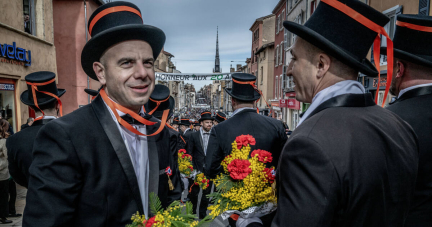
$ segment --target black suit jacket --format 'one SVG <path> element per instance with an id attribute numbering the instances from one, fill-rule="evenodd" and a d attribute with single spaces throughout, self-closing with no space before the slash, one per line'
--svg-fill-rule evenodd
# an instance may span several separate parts
<path id="1" fill-rule="evenodd" d="M 324 227 L 328 226 L 373 227 L 402 227 L 407 214 L 414 187 L 417 170 L 418 152 L 416 137 L 413 129 L 395 114 L 374 104 L 370 94 L 348 94 L 332 98 L 321 104 L 293 133 L 284 148 L 280 158 L 277 174 L 277 183 L 278 207 L 272 226 L 282 227 L 301 226 L 317 226 Z"/>
<path id="2" fill-rule="evenodd" d="M 391 105 L 387 109 L 395 113 L 408 123 L 409 123 L 416 133 L 418 137 L 419 145 L 419 161 L 418 172 L 414 197 L 411 203 L 411 208 L 405 226 L 410 227 L 427 227 L 432 226 L 432 86 L 413 89 L 405 93 Z"/>
<path id="3" fill-rule="evenodd" d="M 197 171 L 204 172 L 204 168 L 205 160 L 206 156 L 204 152 L 203 143 L 200 131 L 198 131 L 190 134 L 188 143 L 187 144 L 187 153 L 191 155 L 192 156 L 192 160 L 193 166 Z"/>
<path id="4" fill-rule="evenodd" d="M 33 160 L 30 170 L 30 176 L 29 187 L 23 221 L 23 226 L 124 226 L 131 222 L 131 215 L 138 211 L 143 215 L 143 206 L 136 175 L 129 155 L 116 124 L 101 97 L 99 95 L 92 103 L 46 125 L 40 130 L 35 142 L 33 152 Z M 173 172 L 171 179 L 179 184 L 180 181 L 174 179 L 177 175 L 174 163 L 178 160 L 173 160 L 170 148 L 170 139 L 168 130 L 165 129 L 156 136 L 148 137 L 149 177 L 149 192 L 156 192 L 165 208 L 174 200 L 179 200 L 181 195 L 175 190 L 170 192 L 168 184 L 168 177 L 164 172 L 166 167 L 170 166 Z M 146 127 L 147 133 L 150 134 L 156 131 L 160 123 Z M 153 117 L 150 121 L 158 121 Z M 174 185 L 178 189 L 180 185 Z"/>
<path id="5" fill-rule="evenodd" d="M 7 151 L 8 151 L 9 172 L 15 182 L 27 188 L 29 179 L 29 169 L 32 162 L 32 153 L 34 141 L 39 130 L 47 123 L 53 119 L 43 119 L 41 120 L 35 121 L 32 125 L 9 137 L 6 142 Z"/>
<path id="6" fill-rule="evenodd" d="M 173 156 L 173 160 L 175 160 L 175 162 L 173 164 L 174 169 L 178 170 L 178 150 L 181 149 L 180 146 L 180 133 L 175 130 L 171 128 L 167 127 L 170 137 L 170 145 L 171 155 Z M 177 184 L 177 182 L 173 182 L 174 185 L 179 185 L 182 187 L 174 189 L 177 190 L 181 190 L 176 193 L 182 193 L 184 186 L 184 184 L 182 180 L 181 181 L 180 171 L 176 171 L 177 175 L 178 176 L 173 179 L 180 182 Z"/>
<path id="7" fill-rule="evenodd" d="M 222 170 L 221 162 L 225 157 L 231 153 L 232 149 L 232 145 L 231 145 L 237 136 L 249 134 L 253 136 L 256 140 L 256 145 L 251 147 L 253 152 L 254 149 L 262 149 L 271 152 L 273 156 L 273 161 L 267 165 L 270 166 L 277 166 L 280 153 L 287 139 L 282 122 L 275 119 L 257 114 L 255 109 L 247 109 L 239 112 L 229 119 L 217 125 L 212 128 L 208 144 L 205 173 L 211 179 L 215 178 Z"/>

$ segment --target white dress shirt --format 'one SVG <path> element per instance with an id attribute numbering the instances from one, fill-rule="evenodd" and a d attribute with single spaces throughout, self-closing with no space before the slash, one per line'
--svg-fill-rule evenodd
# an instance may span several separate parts
<path id="1" fill-rule="evenodd" d="M 307 119 L 310 114 L 321 104 L 329 99 L 340 95 L 347 94 L 364 94 L 365 90 L 363 85 L 357 81 L 351 80 L 346 80 L 337 83 L 331 86 L 326 88 L 319 92 L 315 95 L 310 106 L 302 117 L 297 126 L 298 127 L 303 121 Z"/>
<path id="2" fill-rule="evenodd" d="M 188 130 L 190 130 L 190 128 L 188 128 L 184 131 L 183 135 L 185 135 Z"/>
<path id="3" fill-rule="evenodd" d="M 421 87 L 432 86 L 432 83 L 426 83 L 428 84 L 424 84 L 416 85 L 403 89 L 399 92 L 399 94 L 397 98 L 399 98 L 405 93 L 411 90 Z"/>
<path id="4" fill-rule="evenodd" d="M 147 137 L 138 135 L 130 131 L 118 123 L 117 119 L 109 106 L 104 102 L 110 113 L 119 130 L 132 162 L 133 166 L 138 182 L 139 189 L 142 201 L 145 216 L 148 217 L 148 199 L 149 177 L 149 167 L 148 150 L 148 146 Z M 143 134 L 146 134 L 146 125 L 137 125 L 133 124 L 132 126 L 136 129 Z M 120 117 L 126 114 L 118 110 L 117 111 Z M 142 108 L 139 114 L 143 116 L 144 112 Z"/>
<path id="5" fill-rule="evenodd" d="M 232 117 L 236 114 L 244 110 L 249 109 L 254 109 L 254 110 L 257 108 L 248 107 L 244 107 L 242 108 L 236 109 L 233 113 L 231 117 Z"/>
<path id="6" fill-rule="evenodd" d="M 206 156 L 206 154 L 207 148 L 210 134 L 211 130 L 211 128 L 209 132 L 205 132 L 203 129 L 203 127 L 200 128 L 200 134 L 202 139 L 203 145 L 203 149 Z"/>

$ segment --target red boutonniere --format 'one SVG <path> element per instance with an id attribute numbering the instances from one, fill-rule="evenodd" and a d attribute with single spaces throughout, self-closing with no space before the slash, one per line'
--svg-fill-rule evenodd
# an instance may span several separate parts
<path id="1" fill-rule="evenodd" d="M 169 166 L 165 169 L 165 173 L 169 176 L 173 175 L 172 174 L 172 171 L 170 167 Z"/>
<path id="2" fill-rule="evenodd" d="M 172 171 L 169 165 L 165 170 L 166 175 L 167 173 L 168 178 L 168 182 L 169 188 L 170 190 L 174 190 L 174 187 L 170 178 L 171 174 L 172 176 Z"/>
<path id="3" fill-rule="evenodd" d="M 240 149 L 241 149 L 242 146 L 246 146 L 245 147 L 249 144 L 251 145 L 255 145 L 256 143 L 255 138 L 253 136 L 249 135 L 242 135 L 237 137 L 236 138 L 237 148 Z"/>
<path id="4" fill-rule="evenodd" d="M 275 169 L 273 168 L 266 168 L 262 171 L 266 173 L 266 179 L 270 182 L 268 183 L 273 183 L 275 179 L 276 175 Z"/>
<path id="5" fill-rule="evenodd" d="M 258 149 L 252 152 L 251 157 L 256 157 L 254 156 L 258 155 L 258 160 L 261 162 L 265 163 L 272 162 L 273 158 L 271 153 L 267 151 Z"/>
<path id="6" fill-rule="evenodd" d="M 248 176 L 252 171 L 251 167 L 250 169 L 251 162 L 250 164 L 249 160 L 245 160 L 235 159 L 229 164 L 228 164 L 227 168 L 230 174 L 231 178 L 232 178 L 235 180 L 241 180 Z"/>

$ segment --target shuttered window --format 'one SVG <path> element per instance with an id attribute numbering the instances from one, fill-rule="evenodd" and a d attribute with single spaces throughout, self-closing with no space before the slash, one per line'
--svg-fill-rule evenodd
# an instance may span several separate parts
<path id="1" fill-rule="evenodd" d="M 419 0 L 419 13 L 417 14 L 422 15 L 429 16 L 430 0 Z"/>

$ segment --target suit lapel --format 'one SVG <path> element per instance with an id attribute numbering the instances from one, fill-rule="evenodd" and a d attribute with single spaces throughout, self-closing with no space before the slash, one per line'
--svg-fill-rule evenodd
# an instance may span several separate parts
<path id="1" fill-rule="evenodd" d="M 142 215 L 144 213 L 142 201 L 140 193 L 137 179 L 130 157 L 119 130 L 110 113 L 105 104 L 100 96 L 98 96 L 91 104 L 102 127 L 105 133 L 109 139 L 114 150 L 118 158 L 123 169 L 128 182 L 136 202 L 138 206 L 139 211 Z"/>
<path id="2" fill-rule="evenodd" d="M 426 87 L 421 87 L 405 92 L 401 97 L 397 99 L 392 103 L 390 105 L 412 98 L 424 95 L 428 95 L 432 94 L 432 86 L 424 86 Z"/>
<path id="3" fill-rule="evenodd" d="M 203 155 L 205 156 L 204 148 L 203 144 L 202 135 L 201 137 L 201 133 L 202 132 L 198 131 L 197 135 L 199 138 L 199 139 L 201 146 L 202 150 L 201 150 Z"/>
<path id="4" fill-rule="evenodd" d="M 157 196 L 158 194 L 159 178 L 159 169 L 160 171 L 159 161 L 158 146 L 157 141 L 158 135 L 155 136 L 147 137 L 148 146 L 149 168 L 149 187 L 148 191 L 150 196 L 150 192 L 154 192 Z M 158 128 L 160 124 L 156 124 L 153 126 L 146 126 L 147 131 L 146 129 L 147 134 L 151 134 L 155 132 Z M 149 208 L 148 211 L 150 215 L 153 216 L 156 214 L 151 214 L 151 212 Z M 150 204 L 150 198 L 148 198 L 149 203 L 147 204 Z"/>
<path id="5" fill-rule="evenodd" d="M 337 96 L 329 99 L 318 106 L 308 117 L 309 118 L 321 111 L 327 109 L 327 108 L 340 107 L 364 107 L 371 106 L 375 105 L 375 104 L 370 93 L 366 93 L 368 94 L 346 94 Z"/>

